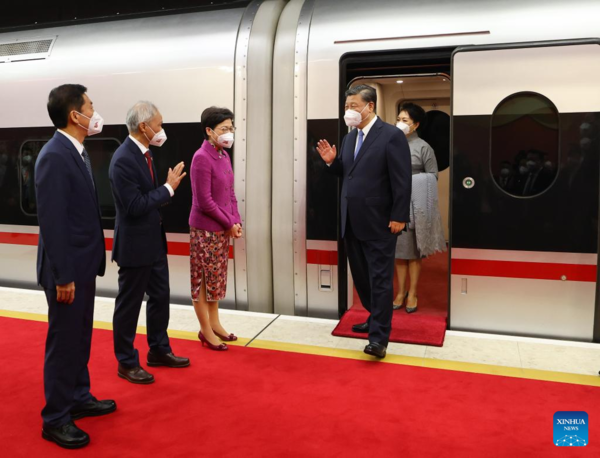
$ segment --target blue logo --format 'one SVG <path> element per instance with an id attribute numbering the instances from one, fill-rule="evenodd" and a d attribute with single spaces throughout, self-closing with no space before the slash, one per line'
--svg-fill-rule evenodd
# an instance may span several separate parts
<path id="1" fill-rule="evenodd" d="M 578 446 L 587 446 L 589 441 L 588 436 L 588 413 L 581 411 L 571 412 L 559 411 L 554 414 L 554 425 L 553 429 L 554 433 L 554 444 L 557 446 L 573 447 Z"/>

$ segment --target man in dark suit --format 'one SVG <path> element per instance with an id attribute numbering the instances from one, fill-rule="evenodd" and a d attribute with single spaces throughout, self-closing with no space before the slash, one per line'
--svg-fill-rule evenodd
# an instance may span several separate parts
<path id="1" fill-rule="evenodd" d="M 365 353 L 384 358 L 390 335 L 393 307 L 393 283 L 395 247 L 398 235 L 410 220 L 409 209 L 412 183 L 410 150 L 405 136 L 399 129 L 380 120 L 375 114 L 377 98 L 375 89 L 365 85 L 359 85 L 346 91 L 345 118 L 347 126 L 357 127 L 344 137 L 339 154 L 325 139 L 318 142 L 317 150 L 332 172 L 343 178 L 341 197 L 341 218 L 342 230 L 354 283 L 363 306 L 371 313 L 367 322 L 352 326 L 355 332 L 369 333 L 369 343 L 365 348 Z"/>
<path id="2" fill-rule="evenodd" d="M 98 401 L 90 392 L 90 378 L 88 370 L 92 333 L 96 277 L 104 275 L 106 262 L 104 238 L 99 205 L 89 157 L 83 145 L 86 136 L 98 133 L 102 130 L 102 118 L 94 111 L 92 103 L 86 93 L 87 89 L 80 85 L 68 84 L 52 89 L 47 106 L 50 118 L 58 130 L 50 141 L 42 148 L 35 166 L 35 178 L 38 218 L 40 230 L 37 261 L 37 282 L 44 288 L 49 308 L 49 322 L 44 365 L 44 384 L 46 404 L 42 412 L 43 424 L 42 437 L 66 448 L 78 448 L 89 444 L 89 436 L 73 423 L 74 419 L 111 413 L 117 408 L 113 400 Z"/>
<path id="3" fill-rule="evenodd" d="M 162 127 L 162 115 L 151 102 L 138 102 L 127 113 L 126 123 L 130 134 L 114 154 L 109 167 L 109 176 L 116 206 L 116 218 L 112 259 L 119 264 L 119 287 L 113 320 L 115 354 L 118 361 L 118 375 L 133 383 L 146 384 L 154 382 L 154 376 L 141 367 L 138 352 L 134 347 L 135 334 L 144 293 L 149 295 L 146 312 L 147 320 L 147 338 L 150 349 L 147 356 L 147 364 L 151 366 L 184 367 L 189 366 L 189 359 L 175 356 L 170 346 L 167 330 L 169 319 L 170 293 L 166 235 L 162 224 L 161 207 L 169 203 L 184 176 L 182 161 L 173 170 L 169 169 L 167 180 L 164 185 L 158 185 L 158 179 L 149 145 L 162 146 L 166 140 L 166 135 Z"/>

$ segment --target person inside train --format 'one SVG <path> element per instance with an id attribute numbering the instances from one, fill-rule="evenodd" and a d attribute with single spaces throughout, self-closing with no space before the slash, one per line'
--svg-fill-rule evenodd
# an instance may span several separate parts
<path id="1" fill-rule="evenodd" d="M 417 132 L 418 127 L 425 121 L 426 114 L 423 108 L 416 104 L 408 102 L 400 105 L 397 120 L 397 127 L 406 135 L 411 155 L 412 184 L 411 207 L 411 219 L 406 232 L 399 237 L 396 246 L 396 270 L 399 287 L 393 308 L 396 310 L 405 305 L 405 312 L 410 313 L 417 311 L 418 293 L 418 284 L 422 266 L 422 259 L 436 252 L 445 251 L 446 246 L 437 196 L 437 176 L 438 170 L 436 158 L 433 150 L 427 142 L 420 138 Z M 410 282 L 407 288 L 407 275 Z"/>
<path id="2" fill-rule="evenodd" d="M 318 140 L 317 150 L 328 167 L 328 171 L 343 178 L 341 196 L 341 234 L 344 239 L 349 262 L 356 289 L 362 304 L 370 314 L 366 322 L 353 325 L 352 330 L 358 333 L 368 333 L 369 342 L 363 352 L 381 358 L 385 358 L 391 330 L 393 299 L 394 254 L 398 234 L 403 231 L 410 218 L 411 175 L 410 152 L 406 136 L 396 128 L 382 121 L 376 114 L 377 94 L 373 86 L 359 85 L 346 91 L 344 119 L 348 127 L 355 127 L 343 138 L 339 156 L 335 147 L 326 140 Z"/>
<path id="3" fill-rule="evenodd" d="M 538 150 L 532 149 L 527 151 L 525 165 L 527 169 L 526 178 L 524 182 L 522 194 L 524 196 L 530 196 L 538 194 L 542 192 L 550 186 L 554 178 L 554 173 L 544 168 L 544 160 L 545 154 Z"/>
<path id="4" fill-rule="evenodd" d="M 88 368 L 92 338 L 96 277 L 104 275 L 106 263 L 105 243 L 97 194 L 90 158 L 83 144 L 86 137 L 102 132 L 103 120 L 95 110 L 84 86 L 77 84 L 66 84 L 55 88 L 49 94 L 47 107 L 50 118 L 57 131 L 41 150 L 35 165 L 35 180 L 39 234 L 37 265 L 37 282 L 43 287 L 48 305 L 48 332 L 46 342 L 44 366 L 44 391 L 46 404 L 42 411 L 42 437 L 62 447 L 72 449 L 86 446 L 90 441 L 89 435 L 75 425 L 74 421 L 85 417 L 109 414 L 117 409 L 114 400 L 98 400 L 90 393 L 90 376 Z"/>
<path id="5" fill-rule="evenodd" d="M 223 343 L 237 340 L 236 335 L 226 332 L 219 319 L 219 301 L 226 297 L 230 237 L 237 238 L 242 237 L 242 223 L 234 190 L 234 177 L 230 157 L 225 149 L 233 146 L 235 128 L 233 124 L 234 115 L 228 108 L 212 107 L 204 110 L 201 116 L 201 125 L 204 141 L 194 155 L 191 168 L 192 206 L 189 218 L 190 232 L 190 263 L 191 293 L 193 304 L 200 326 L 198 336 L 202 343 L 212 350 L 221 351 L 229 350 L 227 344 Z"/>
<path id="6" fill-rule="evenodd" d="M 148 351 L 146 361 L 148 366 L 164 366 L 174 368 L 188 367 L 190 363 L 188 358 L 174 356 L 167 331 L 170 307 L 170 293 L 166 235 L 162 222 L 161 207 L 169 203 L 185 175 L 183 161 L 170 169 L 165 184 L 159 184 L 150 146 L 161 147 L 168 138 L 162 126 L 163 118 L 156 106 L 150 102 L 140 101 L 127 111 L 126 120 L 129 135 L 114 153 L 109 166 L 109 177 L 115 204 L 116 214 L 112 259 L 119 265 L 118 278 L 119 290 L 116 298 L 113 319 L 114 350 L 118 363 L 118 376 L 132 383 L 145 384 L 154 382 L 154 376 L 141 367 L 138 351 L 134 346 L 135 335 L 144 294 L 149 296 L 146 306 Z"/>
<path id="7" fill-rule="evenodd" d="M 502 161 L 500 164 L 500 168 L 498 176 L 496 179 L 496 181 L 501 188 L 508 191 L 511 187 L 514 180 L 514 173 L 513 168 L 510 161 Z"/>

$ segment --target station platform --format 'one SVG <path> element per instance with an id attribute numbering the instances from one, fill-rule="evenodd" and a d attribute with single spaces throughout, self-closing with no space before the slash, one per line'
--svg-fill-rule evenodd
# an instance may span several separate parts
<path id="1" fill-rule="evenodd" d="M 600 344 L 452 331 L 447 331 L 443 347 L 390 343 L 387 350 L 388 355 L 381 363 L 395 363 L 454 370 L 596 385 L 600 386 Z M 362 352 L 366 342 L 361 339 L 336 337 L 331 334 L 338 321 L 332 320 L 220 309 L 220 316 L 224 327 L 240 338 L 230 346 L 244 346 L 376 361 Z M 47 305 L 43 291 L 0 287 L 0 316 L 13 317 L 46 321 Z M 172 304 L 169 331 L 171 337 L 196 340 L 199 327 L 194 311 L 191 306 Z M 112 317 L 114 309 L 114 299 L 97 297 L 95 307 L 95 328 L 112 329 Z M 138 333 L 145 334 L 145 303 L 140 314 Z"/>
<path id="2" fill-rule="evenodd" d="M 148 386 L 133 385 L 116 377 L 117 364 L 112 351 L 112 318 L 114 299 L 97 297 L 91 360 L 92 392 L 100 398 L 114 398 L 119 406 L 115 415 L 78 421 L 78 425 L 89 433 L 93 442 L 79 453 L 85 456 L 145 456 L 158 448 L 169 456 L 182 456 L 206 450 L 225 456 L 371 456 L 379 453 L 394 456 L 481 456 L 480 451 L 494 449 L 497 456 L 520 453 L 527 447 L 528 456 L 563 456 L 552 440 L 552 415 L 557 411 L 586 411 L 590 417 L 590 442 L 584 451 L 593 455 L 600 451 L 600 345 L 596 344 L 448 331 L 443 347 L 390 343 L 386 359 L 378 360 L 363 353 L 365 340 L 335 337 L 331 333 L 338 321 L 224 310 L 220 310 L 224 328 L 240 337 L 226 353 L 214 352 L 202 347 L 197 338 L 198 324 L 192 307 L 172 304 L 169 332 L 174 353 L 191 358 L 189 369 L 151 368 L 158 382 Z M 0 345 L 12 349 L 0 368 L 0 391 L 8 405 L 0 417 L 0 442 L 9 456 L 63 456 L 68 452 L 42 440 L 40 411 L 43 405 L 42 370 L 47 308 L 43 291 L 0 288 Z M 136 345 L 145 356 L 145 309 L 141 311 Z M 167 429 L 175 444 L 160 435 L 161 428 Z M 520 433 L 507 441 L 509 426 Z M 133 440 L 131 452 L 117 452 Z M 36 363 L 22 368 L 23 358 Z"/>

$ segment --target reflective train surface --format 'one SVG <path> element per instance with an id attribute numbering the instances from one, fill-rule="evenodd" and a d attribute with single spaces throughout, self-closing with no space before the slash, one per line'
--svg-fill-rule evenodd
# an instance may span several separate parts
<path id="1" fill-rule="evenodd" d="M 328 174 L 314 146 L 321 137 L 338 146 L 347 129 L 342 119 L 344 92 L 351 84 L 373 84 L 378 94 L 377 114 L 386 122 L 394 123 L 400 102 L 419 102 L 429 114 L 421 135 L 434 147 L 440 168 L 440 204 L 450 249 L 449 329 L 593 341 L 600 341 L 600 313 L 597 272 L 598 252 L 600 105 L 600 2 L 594 1 L 522 0 L 511 4 L 498 0 L 419 1 L 255 0 L 241 7 L 0 32 L 0 278 L 3 285 L 34 287 L 38 231 L 33 169 L 40 148 L 54 133 L 45 106 L 50 89 L 64 83 L 83 83 L 106 122 L 101 135 L 86 139 L 101 202 L 108 253 L 111 249 L 115 214 L 108 178 L 110 157 L 126 136 L 125 113 L 137 100 L 150 100 L 160 108 L 169 140 L 153 153 L 160 178 L 165 180 L 168 168 L 183 160 L 188 167 L 201 142 L 200 113 L 211 105 L 229 107 L 235 112 L 236 140 L 232 151 L 236 192 L 245 229 L 244 237 L 233 242 L 230 252 L 228 292 L 222 306 L 243 310 L 301 316 L 336 317 L 352 304 L 352 281 L 339 235 L 337 178 Z M 189 238 L 190 182 L 186 178 L 163 215 L 168 236 L 172 302 L 189 303 Z M 106 275 L 98 280 L 99 295 L 116 295 L 117 265 L 109 262 Z"/>

